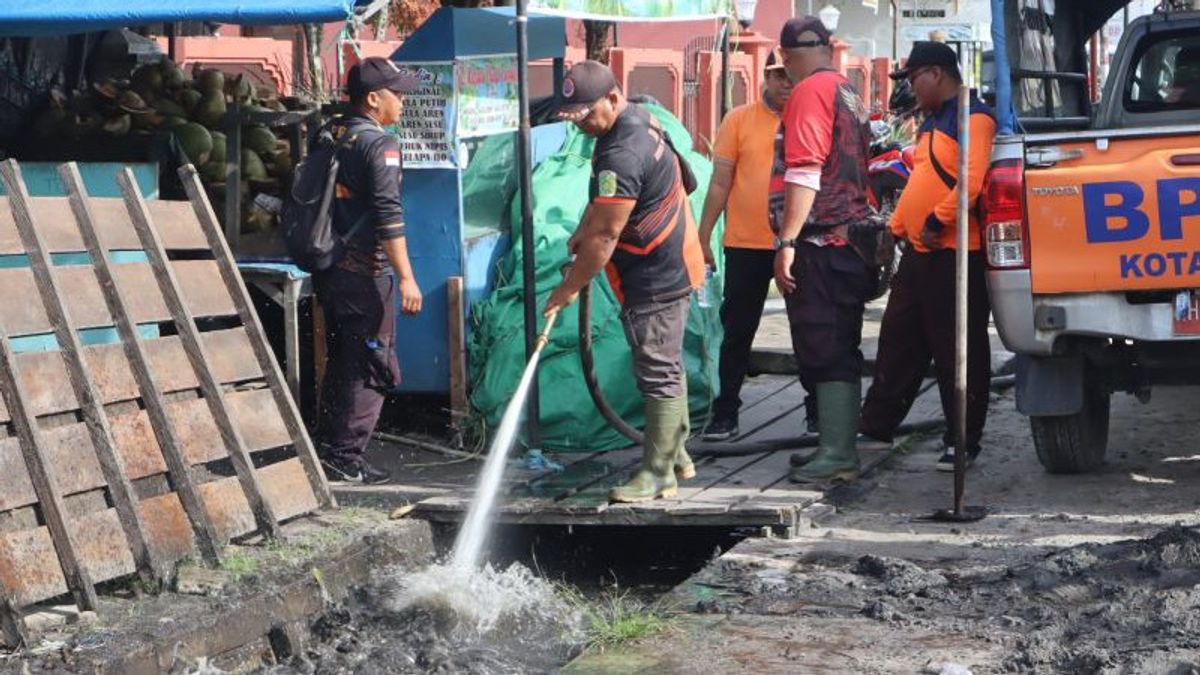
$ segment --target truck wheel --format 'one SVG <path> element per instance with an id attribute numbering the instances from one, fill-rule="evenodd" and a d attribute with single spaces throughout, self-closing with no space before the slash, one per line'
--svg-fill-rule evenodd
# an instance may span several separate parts
<path id="1" fill-rule="evenodd" d="M 1089 472 L 1103 463 L 1107 447 L 1110 407 L 1110 394 L 1102 388 L 1093 385 L 1085 387 L 1083 407 L 1077 414 L 1059 416 L 1030 416 L 1032 435 L 1039 460 L 1047 472 L 1054 474 L 1072 474 Z"/>

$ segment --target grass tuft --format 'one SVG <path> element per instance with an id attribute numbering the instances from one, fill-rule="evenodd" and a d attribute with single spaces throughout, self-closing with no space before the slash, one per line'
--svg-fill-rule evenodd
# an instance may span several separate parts
<path id="1" fill-rule="evenodd" d="M 259 562 L 257 558 L 250 554 L 239 551 L 235 551 L 226 553 L 222 560 L 222 568 L 230 574 L 235 581 L 239 581 L 256 575 L 259 568 Z"/>
<path id="2" fill-rule="evenodd" d="M 583 617 L 584 649 L 603 651 L 632 643 L 652 637 L 666 631 L 670 626 L 670 618 L 660 605 L 646 602 L 635 596 L 627 589 L 616 587 L 604 590 L 599 598 L 589 598 L 573 587 L 560 585 L 557 592 Z"/>

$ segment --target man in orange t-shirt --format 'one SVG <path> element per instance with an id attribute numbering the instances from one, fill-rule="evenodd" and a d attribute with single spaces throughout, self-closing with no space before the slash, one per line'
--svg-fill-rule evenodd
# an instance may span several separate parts
<path id="1" fill-rule="evenodd" d="M 914 169 L 893 213 L 890 226 L 898 240 L 907 240 L 911 248 L 901 257 L 881 324 L 875 377 L 865 399 L 860 422 L 859 449 L 890 445 L 896 430 L 909 411 L 932 359 L 946 420 L 955 419 L 954 371 L 955 361 L 955 250 L 957 238 L 958 106 L 961 78 L 954 49 L 936 42 L 916 42 L 905 68 L 892 76 L 909 80 L 920 108 L 927 114 L 916 135 Z M 967 425 L 965 442 L 959 443 L 950 430 L 944 439 L 945 451 L 935 466 L 939 471 L 953 471 L 955 449 L 965 449 L 968 466 L 978 455 L 989 402 L 990 344 L 988 333 L 989 306 L 978 219 L 973 208 L 968 217 L 968 304 Z M 968 200 L 973 205 L 982 189 L 996 130 L 995 115 L 971 90 L 969 103 Z"/>
<path id="2" fill-rule="evenodd" d="M 704 440 L 717 441 L 730 439 L 738 434 L 739 393 L 747 372 L 749 357 L 773 274 L 774 236 L 767 218 L 767 193 L 774 153 L 774 142 L 780 114 L 791 91 L 791 82 L 777 53 L 771 52 L 765 67 L 762 100 L 734 108 L 722 121 L 715 141 L 713 170 L 700 221 L 700 239 L 706 263 L 710 268 L 716 267 L 711 241 L 716 222 L 724 212 L 724 293 L 720 314 L 724 331 L 719 364 L 720 390 L 713 406 L 712 418 L 703 433 Z M 815 404 L 806 406 L 811 424 L 815 418 Z"/>

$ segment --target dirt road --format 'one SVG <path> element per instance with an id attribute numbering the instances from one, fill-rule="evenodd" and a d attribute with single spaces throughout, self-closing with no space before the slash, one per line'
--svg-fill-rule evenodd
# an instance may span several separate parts
<path id="1" fill-rule="evenodd" d="M 682 612 L 675 631 L 630 649 L 583 659 L 570 672 L 798 672 L 861 673 L 936 672 L 1200 673 L 1200 533 L 1186 527 L 1200 522 L 1200 414 L 1200 389 L 1162 389 L 1148 406 L 1122 394 L 1114 397 L 1109 461 L 1101 472 L 1084 476 L 1048 476 L 1037 463 L 1026 421 L 1016 413 L 1011 392 L 993 399 L 983 457 L 969 474 L 969 503 L 987 505 L 992 515 L 973 525 L 934 524 L 920 519 L 937 507 L 950 506 L 951 477 L 934 471 L 938 443 L 930 440 L 893 460 L 853 489 L 830 494 L 839 511 L 795 540 L 746 540 L 676 590 L 670 598 Z"/>

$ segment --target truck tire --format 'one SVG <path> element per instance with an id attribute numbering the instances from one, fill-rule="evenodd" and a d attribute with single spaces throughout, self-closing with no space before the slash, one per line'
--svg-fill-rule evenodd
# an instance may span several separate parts
<path id="1" fill-rule="evenodd" d="M 1107 447 L 1110 410 L 1110 393 L 1101 387 L 1090 385 L 1085 388 L 1082 410 L 1075 414 L 1059 416 L 1030 416 L 1031 429 L 1038 459 L 1049 474 L 1074 474 L 1092 471 L 1103 463 Z"/>

